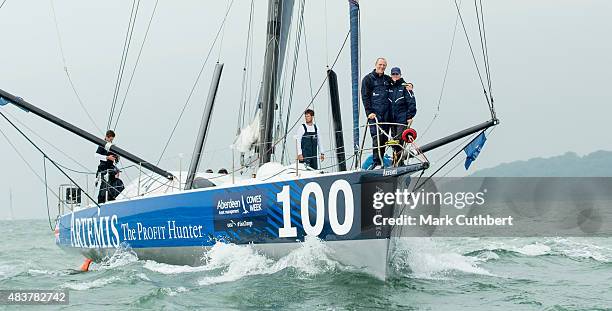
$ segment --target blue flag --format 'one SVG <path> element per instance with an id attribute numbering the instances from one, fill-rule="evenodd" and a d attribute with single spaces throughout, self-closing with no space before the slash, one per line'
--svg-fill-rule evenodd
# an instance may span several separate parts
<path id="1" fill-rule="evenodd" d="M 486 137 L 484 132 L 483 132 L 478 136 L 464 148 L 464 152 L 466 153 L 467 157 L 465 161 L 465 165 L 466 171 L 474 160 L 475 161 L 479 154 L 486 141 Z"/>

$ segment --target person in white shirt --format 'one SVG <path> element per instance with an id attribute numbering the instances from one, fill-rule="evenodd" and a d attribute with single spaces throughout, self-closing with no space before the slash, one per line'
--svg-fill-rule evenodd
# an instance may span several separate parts
<path id="1" fill-rule="evenodd" d="M 304 164 L 314 169 L 318 169 L 318 157 L 322 161 L 325 159 L 323 152 L 322 154 L 321 142 L 317 127 L 314 123 L 313 119 L 314 117 L 314 111 L 311 109 L 307 109 L 304 113 L 305 123 L 298 127 L 296 132 L 298 158 L 299 162 Z"/>

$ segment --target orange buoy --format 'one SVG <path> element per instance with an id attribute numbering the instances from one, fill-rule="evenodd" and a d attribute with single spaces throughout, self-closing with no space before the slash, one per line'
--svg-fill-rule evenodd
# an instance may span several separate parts
<path id="1" fill-rule="evenodd" d="M 82 272 L 87 272 L 89 269 L 90 265 L 92 262 L 92 260 L 88 258 L 85 258 L 85 260 L 81 266 L 80 269 Z"/>

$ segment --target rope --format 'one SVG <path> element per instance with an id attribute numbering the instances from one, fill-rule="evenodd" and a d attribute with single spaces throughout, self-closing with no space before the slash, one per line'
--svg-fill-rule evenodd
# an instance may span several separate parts
<path id="1" fill-rule="evenodd" d="M 247 101 L 247 95 L 246 95 L 248 87 L 247 79 L 248 75 L 247 67 L 249 64 L 249 54 L 252 48 L 252 30 L 253 20 L 254 4 L 254 0 L 251 0 L 247 36 L 246 46 L 244 58 L 242 83 L 241 92 L 239 112 L 238 118 L 237 135 L 239 134 L 241 129 L 244 125 L 245 113 Z"/>
<path id="2" fill-rule="evenodd" d="M 441 177 L 445 177 L 462 163 L 463 162 L 459 161 L 454 166 L 441 176 Z M 487 135 L 488 138 L 490 138 L 492 134 L 496 128 L 497 127 L 494 127 L 489 129 L 488 128 L 489 132 Z"/>
<path id="3" fill-rule="evenodd" d="M 221 62 L 220 61 L 220 60 L 223 44 L 225 32 L 225 28 L 223 24 L 222 26 L 222 30 L 221 35 L 218 52 L 217 59 L 217 63 Z M 228 2 L 228 9 L 231 4 L 232 3 Z"/>
<path id="4" fill-rule="evenodd" d="M 158 4 L 159 0 L 156 0 L 154 7 L 148 22 L 144 37 L 139 50 L 128 84 L 117 116 L 114 127 L 115 131 L 116 131 L 126 100 L 135 75 L 136 70 L 139 63 L 144 46 L 148 37 L 149 32 Z"/>
<path id="5" fill-rule="evenodd" d="M 328 78 L 327 73 L 326 75 L 313 97 L 308 104 L 304 109 L 305 110 L 309 108 L 313 103 L 316 98 L 324 86 Z M 338 52 L 330 69 L 333 69 L 337 62 L 340 56 L 342 51 L 346 45 L 351 31 L 348 31 L 343 43 Z M 279 138 L 271 144 L 270 149 L 271 150 L 278 144 L 287 137 L 284 135 Z M 287 132 L 291 132 L 300 121 L 301 119 L 301 114 L 293 124 L 288 130 Z M 260 159 L 256 157 L 248 163 L 243 166 L 248 167 Z M 265 143 L 261 143 L 261 145 L 265 146 Z"/>
<path id="6" fill-rule="evenodd" d="M 167 149 L 172 139 L 178 125 L 193 94 L 201 76 L 206 65 L 217 41 L 225 23 L 228 15 L 235 0 L 232 0 L 229 5 L 221 24 L 218 30 L 211 46 L 207 54 L 198 74 L 190 91 L 187 98 L 185 103 L 182 108 L 178 118 L 174 126 L 156 163 L 158 165 Z"/>
<path id="7" fill-rule="evenodd" d="M 87 197 L 95 203 L 98 208 L 100 208 L 100 205 L 80 186 L 53 160 L 37 145 L 18 127 L 9 119 L 0 111 L 0 115 L 12 126 L 38 151 L 54 165 L 66 178 L 68 178 L 71 183 L 77 187 L 83 192 L 84 192 Z"/>
<path id="8" fill-rule="evenodd" d="M 455 6 L 457 10 L 464 32 L 471 54 L 481 85 L 482 86 L 485 97 L 487 104 L 488 105 L 492 115 L 494 115 L 494 113 L 492 109 L 491 108 L 489 97 L 487 94 L 487 90 L 483 81 L 482 75 L 479 68 L 478 63 L 476 59 L 474 51 L 472 47 L 466 27 L 462 16 L 460 10 L 458 3 L 457 5 L 457 0 L 454 0 Z"/>
<path id="9" fill-rule="evenodd" d="M 111 105 L 111 108 L 107 125 L 107 128 L 110 129 L 111 127 L 115 109 L 121 85 L 122 79 L 124 73 L 132 37 L 136 19 L 139 9 L 140 1 L 133 0 L 130 16 L 123 47 L 122 54 L 116 81 L 115 88 Z"/>
<path id="10" fill-rule="evenodd" d="M 438 100 L 436 111 L 432 119 L 427 126 L 421 137 L 424 137 L 429 131 L 434 122 L 438 117 L 440 112 L 440 108 L 444 92 L 447 78 L 449 70 L 451 59 L 455 41 L 456 35 L 459 19 L 459 15 L 457 15 L 455 19 L 453 34 L 448 55 L 445 69 L 441 88 Z M 460 0 L 459 6 L 461 6 L 461 2 Z"/>
<path id="11" fill-rule="evenodd" d="M 53 18 L 55 26 L 56 34 L 60 51 L 60 53 L 65 73 L 71 88 L 80 106 L 85 113 L 89 120 L 100 133 L 103 132 L 97 124 L 85 106 L 80 96 L 70 75 L 63 47 L 63 43 L 61 37 L 59 26 L 53 0 L 50 0 L 50 4 Z"/>
<path id="12" fill-rule="evenodd" d="M 9 144 L 15 152 L 21 159 L 35 176 L 36 176 L 41 183 L 46 185 L 44 180 L 36 171 L 32 166 L 19 151 L 16 147 L 11 141 L 1 128 L 0 129 L 0 133 L 5 139 Z M 59 199 L 59 196 L 53 190 L 49 189 L 56 198 Z"/>
<path id="13" fill-rule="evenodd" d="M 95 172 L 88 171 L 88 168 L 65 152 L 47 140 L 35 131 L 22 122 L 17 118 L 13 115 L 11 114 L 7 111 L 4 112 L 11 117 L 18 123 L 23 127 L 27 129 L 28 131 L 36 136 L 44 142 L 46 143 L 54 149 L 62 154 L 82 168 L 86 170 L 87 170 L 87 172 L 83 172 L 83 174 L 95 174 Z M 62 166 L 64 168 L 76 172 L 75 170 Z"/>
<path id="14" fill-rule="evenodd" d="M 490 108 L 492 119 L 496 118 L 495 114 L 494 103 L 492 92 L 492 87 L 490 66 L 486 34 L 484 18 L 484 14 L 482 6 L 482 1 L 480 0 L 480 17 L 478 20 L 478 7 L 475 0 L 476 11 L 477 15 L 479 29 L 479 33 L 481 41 L 481 46 L 483 54 L 483 59 L 484 61 L 488 87 L 490 100 Z M 481 23 L 482 25 L 482 32 L 481 29 Z"/>
<path id="15" fill-rule="evenodd" d="M 324 0 L 324 35 L 325 49 L 326 67 L 329 67 L 329 57 L 328 52 L 329 54 L 328 41 L 328 23 L 327 18 L 328 20 L 327 11 L 327 0 Z"/>
<path id="16" fill-rule="evenodd" d="M 313 89 L 311 73 L 311 70 L 309 58 L 308 44 L 307 43 L 308 41 L 306 35 L 306 29 L 305 25 L 302 29 L 304 38 L 305 50 L 306 54 L 307 70 L 309 83 L 309 87 L 311 98 L 312 99 L 314 99 Z M 303 21 L 304 25 L 306 24 Z"/>
<path id="17" fill-rule="evenodd" d="M 288 127 L 290 119 L 290 111 L 291 113 L 293 95 L 297 69 L 299 57 L 299 53 L 301 41 L 302 28 L 303 24 L 303 17 L 305 0 L 300 1 L 300 14 L 299 12 L 300 19 L 298 23 L 298 27 L 296 31 L 296 40 L 294 52 L 293 66 L 291 76 L 289 96 L 287 111 L 287 116 L 286 116 L 284 137 L 287 137 L 288 133 Z M 281 161 L 284 159 L 286 148 L 286 139 L 285 139 L 282 146 Z"/>

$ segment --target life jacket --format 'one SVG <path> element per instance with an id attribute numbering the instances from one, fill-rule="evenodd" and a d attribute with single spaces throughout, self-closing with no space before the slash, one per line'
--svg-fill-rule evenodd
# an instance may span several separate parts
<path id="1" fill-rule="evenodd" d="M 301 138 L 301 151 L 304 158 L 304 162 L 309 166 L 315 169 L 318 169 L 318 163 L 317 159 L 318 151 L 318 136 L 317 134 L 318 130 L 316 124 L 314 124 L 314 132 L 309 132 L 306 124 L 302 124 L 304 131 L 304 133 Z"/>

